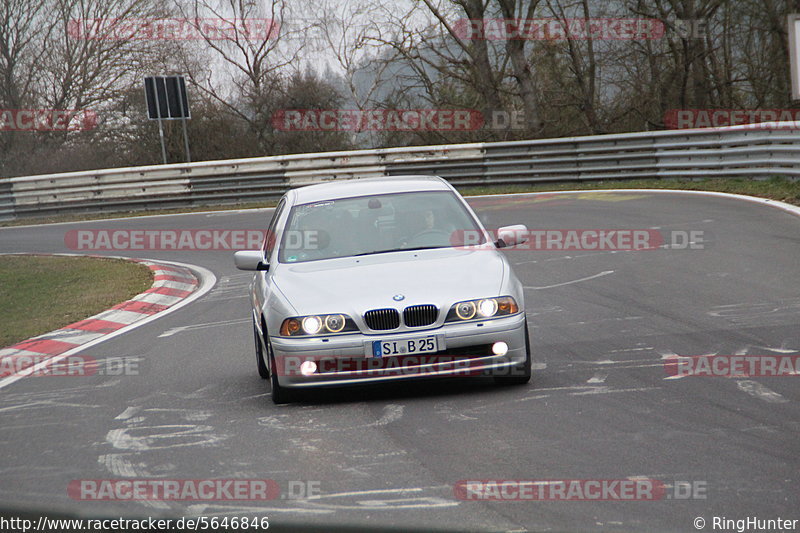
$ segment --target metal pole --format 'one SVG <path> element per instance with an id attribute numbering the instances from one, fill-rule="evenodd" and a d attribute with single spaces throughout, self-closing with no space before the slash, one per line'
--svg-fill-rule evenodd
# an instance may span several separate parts
<path id="1" fill-rule="evenodd" d="M 167 160 L 162 120 L 160 109 L 160 104 L 158 94 L 158 88 L 157 86 L 158 78 L 154 78 L 153 86 L 154 88 L 154 94 L 155 98 L 158 121 L 160 140 L 163 161 L 166 166 Z"/>
<path id="2" fill-rule="evenodd" d="M 181 78 L 179 78 L 179 82 L 176 83 L 180 109 L 181 113 L 181 119 L 184 138 L 184 142 L 187 162 L 190 163 L 191 161 L 191 157 L 189 147 L 186 118 L 184 111 L 184 103 L 183 96 L 181 88 Z"/>
<path id="3" fill-rule="evenodd" d="M 167 162 L 167 159 L 165 147 L 165 142 L 162 121 L 159 117 L 158 122 L 161 148 L 163 161 L 166 166 Z"/>
<path id="4" fill-rule="evenodd" d="M 185 117 L 181 119 L 184 137 L 185 151 L 186 153 L 187 163 L 191 163 L 191 157 L 189 147 L 187 128 L 186 119 Z"/>

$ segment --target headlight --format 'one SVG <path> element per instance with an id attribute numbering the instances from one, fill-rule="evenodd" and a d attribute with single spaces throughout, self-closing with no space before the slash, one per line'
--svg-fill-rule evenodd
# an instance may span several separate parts
<path id="1" fill-rule="evenodd" d="M 359 331 L 354 322 L 348 316 L 341 314 L 334 314 L 332 315 L 313 315 L 288 318 L 284 320 L 280 328 L 280 336 L 307 336 L 333 334 L 354 331 Z"/>
<path id="2" fill-rule="evenodd" d="M 478 312 L 481 317 L 490 317 L 494 316 L 497 312 L 499 307 L 497 301 L 493 299 L 483 299 L 478 304 Z"/>
<path id="3" fill-rule="evenodd" d="M 328 315 L 325 320 L 325 327 L 332 333 L 336 333 L 340 332 L 344 329 L 346 322 L 346 318 L 342 315 Z"/>
<path id="4" fill-rule="evenodd" d="M 309 335 L 315 335 L 321 331 L 322 327 L 322 322 L 319 317 L 315 316 L 309 316 L 302 319 L 302 326 L 303 332 Z"/>
<path id="5" fill-rule="evenodd" d="M 474 302 L 470 301 L 467 301 L 457 304 L 454 307 L 457 317 L 462 320 L 468 320 L 474 317 L 476 312 L 476 306 Z"/>
<path id="6" fill-rule="evenodd" d="M 483 319 L 516 314 L 519 310 L 515 300 L 510 296 L 501 297 L 459 302 L 452 306 L 446 318 L 446 322 L 456 322 L 477 319 Z"/>

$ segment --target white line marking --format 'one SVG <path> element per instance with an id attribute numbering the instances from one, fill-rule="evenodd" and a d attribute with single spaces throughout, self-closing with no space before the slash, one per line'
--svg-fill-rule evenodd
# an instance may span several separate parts
<path id="1" fill-rule="evenodd" d="M 767 402 L 770 403 L 785 403 L 789 402 L 786 398 L 763 385 L 757 382 L 749 380 L 737 381 L 737 387 L 742 391 L 752 396 Z"/>
<path id="2" fill-rule="evenodd" d="M 132 464 L 125 456 L 130 454 L 118 454 L 106 454 L 98 456 L 98 463 L 102 464 L 110 473 L 117 477 L 131 478 L 136 477 L 141 475 Z"/>
<path id="3" fill-rule="evenodd" d="M 182 424 L 166 424 L 157 426 L 139 426 L 122 428 L 110 430 L 106 436 L 106 441 L 116 449 L 136 451 L 146 451 L 195 446 L 215 446 L 228 436 L 213 434 L 214 427 L 206 425 Z"/>
<path id="4" fill-rule="evenodd" d="M 379 427 L 384 426 L 399 420 L 403 417 L 404 410 L 404 406 L 396 404 L 389 404 L 383 407 L 383 412 L 380 418 L 371 422 L 367 422 L 361 425 L 338 427 L 314 420 L 310 413 L 306 413 L 306 417 L 297 417 L 286 414 L 271 415 L 258 418 L 257 421 L 259 425 L 275 430 L 313 431 L 315 432 L 324 431 L 328 432 L 339 431 L 346 431 L 351 432 L 368 428 Z M 322 411 L 323 409 L 315 409 L 311 412 Z"/>
<path id="5" fill-rule="evenodd" d="M 538 286 L 524 286 L 524 289 L 539 290 L 554 288 L 573 284 L 582 282 L 587 281 L 601 277 L 614 273 L 615 271 L 611 270 L 601 272 L 592 276 L 587 277 L 558 284 L 546 286 L 536 287 Z"/>
<path id="6" fill-rule="evenodd" d="M 134 415 L 141 410 L 141 407 L 135 406 L 131 406 L 126 408 L 123 412 L 115 417 L 116 420 L 126 420 L 130 418 Z"/>
<path id="7" fill-rule="evenodd" d="M 555 323 L 551 325 L 553 325 L 561 327 L 574 326 L 580 326 L 590 324 L 595 324 L 607 322 L 616 322 L 637 320 L 641 320 L 646 317 L 642 317 L 635 316 L 631 317 L 619 317 L 609 318 L 594 320 L 574 322 L 568 323 Z M 548 324 L 543 322 L 539 322 L 545 327 L 551 324 Z"/>
<path id="8" fill-rule="evenodd" d="M 395 404 L 389 404 L 384 407 L 384 413 L 379 420 L 378 419 L 375 423 L 376 426 L 381 426 L 390 424 L 399 420 L 403 417 L 404 406 Z"/>
<path id="9" fill-rule="evenodd" d="M 780 348 L 769 347 L 763 346 L 756 346 L 754 347 L 759 348 L 777 353 L 789 354 L 796 353 L 800 352 L 800 349 L 787 349 L 785 343 L 783 343 Z"/>
<path id="10" fill-rule="evenodd" d="M 183 326 L 172 328 L 159 335 L 158 337 L 168 337 L 181 332 L 220 326 L 232 325 L 242 323 L 249 323 L 251 319 L 247 318 L 248 319 L 238 319 L 225 321 L 194 324 L 187 326 Z"/>
<path id="11" fill-rule="evenodd" d="M 268 515 L 274 513 L 293 513 L 319 515 L 324 514 L 332 514 L 336 512 L 335 509 L 310 509 L 291 507 L 240 506 L 235 507 L 231 507 L 219 505 L 212 506 L 207 504 L 196 504 L 187 506 L 186 516 L 193 516 L 209 515 L 218 516 L 241 516 L 247 514 Z M 295 500 L 299 504 L 306 500 Z"/>
<path id="12" fill-rule="evenodd" d="M 601 394 L 610 394 L 630 392 L 642 392 L 660 389 L 662 387 L 643 387 L 637 388 L 617 389 L 613 389 L 607 386 L 599 386 L 592 389 L 581 392 L 568 393 L 572 396 L 592 395 Z"/>
<path id="13" fill-rule="evenodd" d="M 339 497 L 360 496 L 372 494 L 400 493 L 401 494 L 415 492 L 422 492 L 425 488 L 400 488 L 396 489 L 383 489 L 369 490 L 345 492 L 327 494 L 314 496 L 310 496 L 308 500 Z M 428 487 L 431 488 L 446 488 L 444 487 Z"/>
<path id="14" fill-rule="evenodd" d="M 596 365 L 617 365 L 634 363 L 637 364 L 643 364 L 646 366 L 661 366 L 665 363 L 661 362 L 653 362 L 653 360 L 645 359 L 635 359 L 633 360 L 626 360 L 616 361 L 610 360 L 588 361 L 573 361 L 569 363 L 569 366 L 581 364 Z"/>
<path id="15" fill-rule="evenodd" d="M 451 488 L 446 486 L 439 486 L 435 487 L 390 489 L 383 489 L 336 493 L 313 496 L 306 499 L 307 503 L 319 508 L 374 510 L 386 510 L 447 507 L 458 506 L 460 502 L 445 499 L 435 496 L 424 496 L 387 499 L 372 499 L 358 500 L 352 504 L 340 504 L 324 501 L 332 498 L 353 497 L 381 494 L 395 494 L 404 495 L 412 493 L 419 493 L 425 490 Z"/>

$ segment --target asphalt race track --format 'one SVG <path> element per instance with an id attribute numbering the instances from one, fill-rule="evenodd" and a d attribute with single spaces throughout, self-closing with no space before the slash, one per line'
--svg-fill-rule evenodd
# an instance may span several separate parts
<path id="1" fill-rule="evenodd" d="M 678 194 L 599 192 L 471 199 L 489 227 L 521 223 L 532 229 L 652 229 L 703 233 L 702 248 L 684 249 L 677 245 L 631 252 L 507 250 L 524 285 L 534 361 L 534 378 L 528 386 L 498 388 L 489 380 L 435 382 L 315 395 L 303 403 L 275 407 L 255 369 L 247 295 L 251 274 L 235 270 L 231 251 L 96 252 L 184 262 L 210 269 L 219 280 L 208 294 L 179 311 L 89 349 L 82 355 L 138 361 L 136 374 L 25 378 L 0 390 L 0 496 L 4 509 L 62 510 L 85 516 L 268 516 L 271 527 L 293 524 L 349 524 L 466 530 L 695 531 L 694 518 L 702 516 L 711 532 L 713 517 L 800 520 L 800 377 L 689 377 L 671 380 L 663 361 L 673 355 L 796 355 L 800 353 L 800 218 L 777 209 L 730 198 Z M 271 501 L 78 501 L 66 491 L 73 479 L 219 479 L 271 479 L 278 482 L 283 496 Z M 671 489 L 657 501 L 465 501 L 455 498 L 454 485 L 460 480 L 621 480 L 641 478 L 660 480 L 668 487 L 692 487 L 691 499 Z M 65 232 L 74 229 L 266 229 L 270 209 L 128 219 L 0 229 L 1 252 L 72 252 L 64 243 Z M 292 498 L 293 494 L 311 490 L 314 498 Z M 41 312 L 58 312 L 59 301 Z"/>

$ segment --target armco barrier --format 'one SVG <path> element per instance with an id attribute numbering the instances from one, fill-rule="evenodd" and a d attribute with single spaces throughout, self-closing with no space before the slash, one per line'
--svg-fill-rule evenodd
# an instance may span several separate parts
<path id="1" fill-rule="evenodd" d="M 292 155 L 104 170 L 0 179 L 0 220 L 68 213 L 138 210 L 160 208 L 231 204 L 277 199 L 289 188 L 330 180 L 413 174 L 434 174 L 442 176 L 457 186 L 524 184 L 544 182 L 676 177 L 695 178 L 736 176 L 762 178 L 778 175 L 800 177 L 800 131 L 788 123 L 691 130 L 678 130 L 506 142 L 410 147 Z"/>

